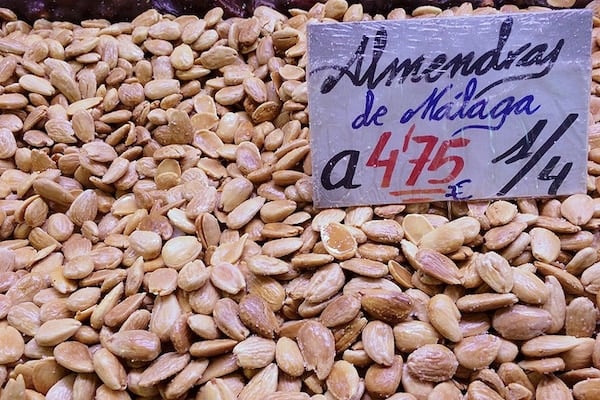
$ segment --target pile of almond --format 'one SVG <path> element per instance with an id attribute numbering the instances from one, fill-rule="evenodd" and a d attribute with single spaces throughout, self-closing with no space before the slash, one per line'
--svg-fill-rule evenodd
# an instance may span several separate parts
<path id="1" fill-rule="evenodd" d="M 316 209 L 312 203 L 309 116 L 306 77 L 306 27 L 307 23 L 477 15 L 521 11 L 515 6 L 473 8 L 470 3 L 444 10 L 424 5 L 409 15 L 402 9 L 373 17 L 343 0 L 330 0 L 306 10 L 290 10 L 291 18 L 266 7 L 257 7 L 253 17 L 224 19 L 218 7 L 201 17 L 162 15 L 151 9 L 129 22 L 83 21 L 79 24 L 38 20 L 31 27 L 5 8 L 0 13 L 0 400 L 74 399 L 319 400 L 461 400 L 588 400 L 600 398 L 600 339 L 597 329 L 600 285 L 600 84 L 591 83 L 588 193 L 556 198 L 352 207 L 344 209 Z M 594 29 L 593 80 L 600 71 L 600 28 Z M 593 22 L 600 27 L 599 12 Z"/>

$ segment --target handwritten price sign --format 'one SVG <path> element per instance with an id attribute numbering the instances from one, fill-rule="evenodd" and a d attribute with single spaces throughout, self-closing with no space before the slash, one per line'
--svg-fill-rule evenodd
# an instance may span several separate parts
<path id="1" fill-rule="evenodd" d="M 315 204 L 319 207 L 510 197 L 551 196 L 585 192 L 591 36 L 592 21 L 589 9 L 538 13 L 454 18 L 308 25 L 309 93 L 312 159 L 315 182 Z"/>

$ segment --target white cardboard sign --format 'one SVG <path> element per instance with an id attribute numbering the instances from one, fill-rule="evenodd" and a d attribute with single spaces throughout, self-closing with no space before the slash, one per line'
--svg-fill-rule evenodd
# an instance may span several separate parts
<path id="1" fill-rule="evenodd" d="M 314 202 L 317 207 L 514 197 L 554 196 L 586 191 L 587 133 L 591 64 L 590 59 L 592 15 L 589 10 L 561 11 L 485 16 L 348 23 L 316 23 L 308 25 L 308 69 L 311 145 L 315 191 Z"/>

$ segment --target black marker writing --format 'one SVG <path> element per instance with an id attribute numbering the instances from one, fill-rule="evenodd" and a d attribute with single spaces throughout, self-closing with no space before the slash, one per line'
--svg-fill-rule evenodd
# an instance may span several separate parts
<path id="1" fill-rule="evenodd" d="M 435 82 L 447 73 L 450 79 L 457 75 L 466 76 L 474 75 L 481 76 L 492 70 L 507 70 L 518 67 L 542 66 L 541 70 L 536 72 L 514 75 L 492 83 L 477 93 L 476 98 L 493 87 L 507 81 L 533 79 L 544 76 L 549 73 L 557 59 L 564 44 L 564 39 L 559 39 L 551 50 L 548 42 L 535 45 L 528 43 L 517 48 L 506 52 L 504 48 L 511 34 L 513 20 L 510 16 L 501 23 L 496 47 L 478 56 L 473 51 L 466 54 L 459 53 L 451 57 L 445 53 L 440 53 L 427 63 L 424 55 L 420 55 L 414 59 L 408 58 L 402 60 L 397 56 L 387 65 L 379 66 L 388 38 L 387 31 L 383 28 L 377 31 L 374 38 L 371 53 L 367 57 L 367 50 L 370 40 L 368 36 L 364 35 L 354 53 L 345 65 L 324 66 L 314 69 L 310 73 L 326 70 L 334 70 L 338 73 L 326 77 L 319 90 L 323 94 L 329 93 L 343 78 L 347 78 L 355 86 L 361 86 L 366 85 L 368 89 L 375 89 L 382 81 L 385 86 L 390 86 L 396 82 L 403 84 L 410 76 L 410 81 L 415 83 L 423 80 L 427 82 Z M 363 70 L 363 63 L 366 59 L 370 60 L 368 66 Z"/>
<path id="2" fill-rule="evenodd" d="M 573 113 L 568 115 L 558 128 L 554 132 L 540 147 L 535 153 L 531 154 L 530 150 L 538 137 L 547 124 L 547 120 L 539 120 L 536 124 L 525 136 L 509 149 L 491 161 L 496 163 L 506 158 L 505 163 L 510 164 L 522 159 L 529 158 L 523 167 L 510 179 L 508 183 L 497 192 L 497 196 L 505 196 L 522 178 L 526 176 L 546 153 L 565 133 L 576 120 L 579 114 Z M 552 180 L 553 182 L 548 191 L 548 195 L 555 195 L 558 189 L 568 174 L 573 164 L 572 162 L 566 163 L 557 175 L 549 175 L 560 160 L 560 156 L 554 156 L 538 175 L 537 179 L 542 180 Z"/>

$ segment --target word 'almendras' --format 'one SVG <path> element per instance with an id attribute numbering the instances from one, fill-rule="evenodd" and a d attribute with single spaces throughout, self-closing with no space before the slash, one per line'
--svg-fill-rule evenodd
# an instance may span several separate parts
<path id="1" fill-rule="evenodd" d="M 366 84 L 368 89 L 374 89 L 382 82 L 387 86 L 391 86 L 396 80 L 400 83 L 404 83 L 409 77 L 412 82 L 416 83 L 424 80 L 430 83 L 435 82 L 447 73 L 453 79 L 456 75 L 467 76 L 473 75 L 480 76 L 492 70 L 508 70 L 517 67 L 543 66 L 540 71 L 509 76 L 492 83 L 478 92 L 478 97 L 493 87 L 508 81 L 531 79 L 539 78 L 549 73 L 557 59 L 564 44 L 564 39 L 558 40 L 552 49 L 548 52 L 550 45 L 546 43 L 535 44 L 526 43 L 515 49 L 510 50 L 503 56 L 503 51 L 512 31 L 513 18 L 507 17 L 502 23 L 500 28 L 496 47 L 478 56 L 472 51 L 466 54 L 459 53 L 452 57 L 444 53 L 437 54 L 427 65 L 425 54 L 421 54 L 414 59 L 408 58 L 402 60 L 396 56 L 388 65 L 383 66 L 379 65 L 388 41 L 388 34 L 385 28 L 379 29 L 373 38 L 372 51 L 369 65 L 363 70 L 363 63 L 370 40 L 368 36 L 364 35 L 354 54 L 345 65 L 331 65 L 319 67 L 311 72 L 334 69 L 339 73 L 326 76 L 319 89 L 323 95 L 333 90 L 340 80 L 345 77 L 350 80 L 353 85 L 359 87 Z"/>

